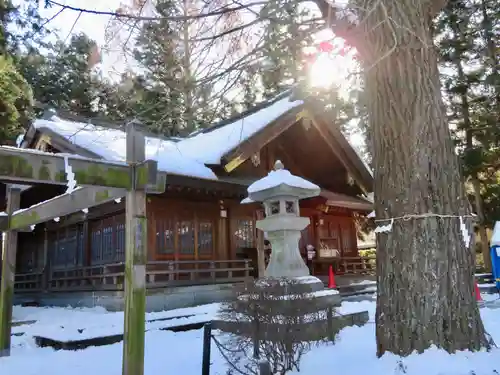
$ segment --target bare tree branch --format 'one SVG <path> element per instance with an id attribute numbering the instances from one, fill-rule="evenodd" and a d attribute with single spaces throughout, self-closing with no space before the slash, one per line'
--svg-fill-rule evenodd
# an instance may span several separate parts
<path id="1" fill-rule="evenodd" d="M 141 16 L 130 14 L 107 11 L 101 11 L 65 5 L 52 0 L 47 0 L 48 4 L 57 6 L 66 9 L 89 14 L 111 16 L 119 18 L 131 19 L 145 21 L 163 20 L 172 21 L 184 21 L 193 20 L 216 16 L 223 14 L 228 14 L 237 11 L 251 8 L 252 7 L 261 6 L 265 5 L 268 1 L 259 1 L 252 3 L 235 7 L 227 7 L 212 11 L 208 13 L 202 13 L 186 16 L 175 16 L 153 17 Z"/>

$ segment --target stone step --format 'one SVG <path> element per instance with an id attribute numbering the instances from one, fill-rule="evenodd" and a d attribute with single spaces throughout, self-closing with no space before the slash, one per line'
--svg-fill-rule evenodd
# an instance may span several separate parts
<path id="1" fill-rule="evenodd" d="M 81 350 L 93 346 L 102 346 L 111 345 L 123 341 L 123 334 L 115 334 L 104 336 L 95 337 L 79 340 L 68 340 L 66 341 L 53 339 L 48 337 L 34 336 L 34 339 L 37 346 L 42 347 L 51 347 L 57 350 Z M 166 330 L 174 332 L 182 332 L 200 329 L 211 320 L 207 320 L 203 321 L 182 324 L 159 328 L 159 330 L 166 331 Z"/>

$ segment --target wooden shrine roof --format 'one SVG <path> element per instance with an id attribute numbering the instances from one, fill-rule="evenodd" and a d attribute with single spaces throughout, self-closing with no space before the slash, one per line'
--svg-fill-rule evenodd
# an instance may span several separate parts
<path id="1" fill-rule="evenodd" d="M 184 138 L 170 138 L 152 135 L 146 136 L 146 158 L 158 160 L 158 169 L 171 175 L 228 184 L 228 178 L 214 172 L 220 166 L 229 171 L 248 159 L 256 142 L 260 145 L 265 144 L 278 136 L 295 123 L 307 117 L 313 117 L 326 128 L 325 138 L 331 143 L 331 147 L 336 150 L 337 157 L 353 177 L 357 184 L 368 192 L 372 191 L 373 177 L 369 169 L 332 119 L 310 100 L 296 100 L 292 98 L 292 93 L 288 91 L 266 102 L 262 103 L 235 117 L 194 133 Z M 61 152 L 72 153 L 88 157 L 97 158 L 113 161 L 125 161 L 125 132 L 119 127 L 111 127 L 93 124 L 83 119 L 76 121 L 73 116 L 70 120 L 48 112 L 43 118 L 35 120 L 22 141 L 21 148 L 36 148 L 37 142 L 44 141 Z"/>

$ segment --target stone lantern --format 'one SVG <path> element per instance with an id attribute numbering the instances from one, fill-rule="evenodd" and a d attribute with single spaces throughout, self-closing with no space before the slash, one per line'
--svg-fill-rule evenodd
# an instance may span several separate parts
<path id="1" fill-rule="evenodd" d="M 241 203 L 263 202 L 266 218 L 257 221 L 256 227 L 265 232 L 272 246 L 271 259 L 263 277 L 246 286 L 237 298 L 237 302 L 228 305 L 219 318 L 212 320 L 212 327 L 241 336 L 254 343 L 254 355 L 258 356 L 260 343 L 267 342 L 285 344 L 287 348 L 287 355 L 294 354 L 293 345 L 307 341 L 315 341 L 322 340 L 326 337 L 333 340 L 337 332 L 346 326 L 354 324 L 361 325 L 368 321 L 368 312 L 344 315 L 334 314 L 335 308 L 341 304 L 339 292 L 333 289 L 325 290 L 323 282 L 310 274 L 308 268 L 301 257 L 298 245 L 301 233 L 310 223 L 309 218 L 300 217 L 299 200 L 319 195 L 320 187 L 285 170 L 281 162 L 277 161 L 273 170 L 268 175 L 249 186 L 248 190 L 249 196 Z"/>
<path id="2" fill-rule="evenodd" d="M 263 202 L 265 210 L 265 218 L 257 221 L 256 226 L 267 234 L 267 239 L 271 242 L 272 250 L 270 261 L 264 276 L 276 278 L 283 277 L 291 278 L 309 276 L 310 273 L 300 254 L 298 246 L 302 230 L 310 224 L 310 218 L 300 217 L 299 200 L 320 195 L 320 187 L 300 177 L 292 175 L 289 171 L 285 169 L 281 161 L 276 161 L 274 168 L 268 175 L 248 187 L 249 200 Z"/>

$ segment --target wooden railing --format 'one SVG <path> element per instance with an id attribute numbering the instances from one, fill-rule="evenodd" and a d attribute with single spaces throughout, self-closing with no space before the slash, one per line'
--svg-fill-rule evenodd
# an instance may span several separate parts
<path id="1" fill-rule="evenodd" d="M 371 275 L 376 273 L 376 257 L 342 257 L 339 266 L 339 271 L 344 274 L 364 274 Z"/>
<path id="2" fill-rule="evenodd" d="M 16 291 L 28 291 L 32 292 L 41 290 L 43 273 L 37 271 L 36 272 L 26 273 L 16 273 L 15 278 L 14 286 Z"/>
<path id="3" fill-rule="evenodd" d="M 211 283 L 225 283 L 243 281 L 249 278 L 252 268 L 250 260 L 224 260 L 222 261 L 163 261 L 149 262 L 147 268 L 147 283 L 152 287 L 159 287 L 173 285 L 187 285 Z"/>
<path id="4" fill-rule="evenodd" d="M 341 257 L 339 258 L 327 258 L 319 259 L 314 262 L 315 273 L 323 274 L 327 274 L 329 265 L 332 265 L 337 275 L 374 275 L 376 272 L 376 257 Z"/>
<path id="5" fill-rule="evenodd" d="M 249 279 L 252 269 L 250 260 L 236 260 L 202 261 L 156 261 L 148 263 L 146 269 L 146 282 L 148 288 L 157 288 L 173 286 L 240 282 Z M 48 278 L 45 290 L 50 291 L 85 291 L 108 290 L 123 290 L 123 286 L 125 274 L 125 263 L 114 263 L 87 267 L 78 267 L 61 270 L 52 270 Z M 26 274 L 17 274 L 15 284 L 16 292 L 32 292 L 44 289 L 42 285 L 43 276 L 41 272 Z"/>
<path id="6" fill-rule="evenodd" d="M 52 291 L 63 290 L 114 290 L 122 288 L 124 273 L 124 263 L 114 263 L 110 264 L 81 267 L 77 267 L 69 269 L 59 270 L 52 270 L 48 283 L 48 289 Z"/>

